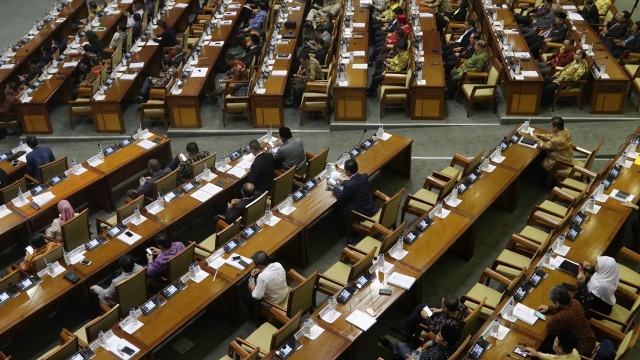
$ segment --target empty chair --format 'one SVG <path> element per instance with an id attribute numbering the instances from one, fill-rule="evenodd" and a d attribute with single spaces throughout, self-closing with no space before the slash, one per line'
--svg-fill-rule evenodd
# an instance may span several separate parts
<path id="1" fill-rule="evenodd" d="M 374 223 L 371 229 L 371 233 L 369 234 L 355 245 L 356 248 L 364 252 L 368 252 L 374 248 L 378 249 L 375 253 L 376 257 L 381 251 L 383 254 L 387 252 L 396 244 L 399 237 L 402 233 L 407 222 L 403 222 L 393 230 L 388 229 L 377 223 Z"/>
<path id="2" fill-rule="evenodd" d="M 27 186 L 26 179 L 27 178 L 23 177 L 13 183 L 6 186 L 0 190 L 0 198 L 4 204 L 6 204 L 18 196 L 19 190 L 20 190 L 25 194 L 27 190 Z"/>
<path id="3" fill-rule="evenodd" d="M 0 292 L 13 288 L 20 280 L 20 273 L 17 268 L 6 268 L 6 272 L 4 276 L 0 278 Z"/>
<path id="4" fill-rule="evenodd" d="M 556 231 L 556 227 L 551 224 L 551 219 L 548 219 L 543 212 L 538 211 L 532 213 L 527 220 L 527 225 L 516 234 L 536 243 L 540 245 L 549 241 Z"/>
<path id="5" fill-rule="evenodd" d="M 482 150 L 477 154 L 471 158 L 466 157 L 460 154 L 456 153 L 452 159 L 450 165 L 440 171 L 440 173 L 444 174 L 452 178 L 459 180 L 465 177 L 479 166 L 483 159 L 484 150 Z"/>
<path id="6" fill-rule="evenodd" d="M 306 154 L 308 164 L 306 173 L 304 176 L 294 175 L 296 181 L 303 182 L 307 180 L 312 179 L 319 175 L 323 171 L 325 170 L 329 148 L 324 148 L 319 154 L 315 155 L 308 152 Z"/>
<path id="7" fill-rule="evenodd" d="M 341 259 L 320 275 L 318 282 L 318 290 L 328 295 L 333 295 L 343 287 L 350 281 L 354 280 L 363 273 L 369 269 L 377 249 L 373 248 L 367 253 L 363 252 L 352 246 L 349 246 L 343 250 L 340 258 Z"/>
<path id="8" fill-rule="evenodd" d="M 280 202 L 287 198 L 288 195 L 292 193 L 294 182 L 294 177 L 296 168 L 292 167 L 274 179 L 270 198 L 268 202 L 271 207 L 277 206 Z"/>
<path id="9" fill-rule="evenodd" d="M 640 273 L 634 270 L 636 267 L 630 267 L 624 264 L 632 261 L 635 266 L 640 263 L 640 255 L 633 251 L 625 247 L 621 248 L 616 255 L 616 262 L 618 262 L 620 283 L 618 288 L 622 288 L 631 293 L 640 293 Z"/>
<path id="10" fill-rule="evenodd" d="M 116 304 L 115 306 L 105 313 L 94 319 L 82 326 L 74 333 L 78 338 L 81 346 L 86 346 L 94 340 L 97 339 L 100 331 L 106 332 L 120 321 L 120 315 L 119 304 Z"/>
<path id="11" fill-rule="evenodd" d="M 443 201 L 445 197 L 449 194 L 455 185 L 456 181 L 456 177 L 451 177 L 439 172 L 434 172 L 433 174 L 427 177 L 423 185 L 423 188 L 417 191 L 416 193 L 407 195 L 402 208 L 402 214 L 401 221 L 404 221 L 405 214 L 408 213 L 417 216 L 421 216 L 430 211 L 431 207 L 439 201 Z"/>
<path id="12" fill-rule="evenodd" d="M 201 242 L 196 244 L 195 245 L 195 252 L 194 256 L 199 259 L 203 259 L 211 255 L 215 250 L 223 245 L 233 238 L 237 236 L 240 230 L 242 219 L 240 216 L 235 222 L 227 226 L 223 229 L 211 235 Z"/>
<path id="13" fill-rule="evenodd" d="M 79 350 L 79 346 L 78 337 L 71 333 L 67 330 L 63 329 L 59 335 L 61 344 L 46 353 L 37 359 L 42 360 L 67 360 L 75 353 Z"/>
<path id="14" fill-rule="evenodd" d="M 227 355 L 223 356 L 220 360 L 255 360 L 259 359 L 260 353 L 260 348 L 247 343 L 246 342 L 241 344 L 237 340 L 233 340 L 229 345 Z"/>
<path id="15" fill-rule="evenodd" d="M 578 200 L 566 191 L 558 187 L 554 187 L 547 197 L 547 199 L 540 204 L 534 206 L 534 211 L 543 211 L 550 217 L 556 219 L 560 219 L 571 213 L 574 206 Z"/>
<path id="16" fill-rule="evenodd" d="M 532 260 L 536 258 L 540 251 L 544 251 L 547 246 L 547 242 L 540 244 L 529 240 L 517 234 L 513 234 L 507 245 L 497 257 L 494 262 L 491 268 L 505 277 L 512 278 L 516 277 L 522 268 L 528 268 L 531 264 Z"/>
<path id="17" fill-rule="evenodd" d="M 115 214 L 113 216 L 106 220 L 96 216 L 96 228 L 99 232 L 103 231 L 112 226 L 116 224 L 123 224 L 123 221 L 133 215 L 136 209 L 142 209 L 144 206 L 144 196 L 140 195 L 134 199 L 117 209 Z"/>
<path id="18" fill-rule="evenodd" d="M 482 299 L 486 299 L 481 311 L 480 317 L 486 319 L 492 314 L 504 296 L 509 295 L 522 280 L 525 274 L 525 269 L 521 270 L 519 274 L 514 278 L 510 279 L 499 274 L 493 270 L 486 268 L 483 272 L 479 280 L 461 299 L 468 308 L 474 310 L 482 301 Z M 489 284 L 490 280 L 496 281 L 502 290 L 497 290 Z"/>

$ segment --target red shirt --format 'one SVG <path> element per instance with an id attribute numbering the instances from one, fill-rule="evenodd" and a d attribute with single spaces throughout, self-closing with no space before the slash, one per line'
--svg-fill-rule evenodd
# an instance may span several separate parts
<path id="1" fill-rule="evenodd" d="M 15 93 L 11 93 L 13 94 L 8 95 L 0 108 L 0 113 L 11 113 L 15 112 L 15 104 L 17 103 L 18 99 L 17 94 Z"/>
<path id="2" fill-rule="evenodd" d="M 246 66 L 241 60 L 236 60 L 230 71 L 228 76 L 224 79 L 231 81 L 239 81 L 248 80 L 248 76 Z"/>

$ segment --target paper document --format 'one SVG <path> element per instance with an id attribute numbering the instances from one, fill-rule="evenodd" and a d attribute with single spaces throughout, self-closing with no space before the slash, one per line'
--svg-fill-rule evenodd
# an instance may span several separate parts
<path id="1" fill-rule="evenodd" d="M 364 312 L 358 309 L 357 308 L 354 312 L 345 319 L 352 324 L 364 331 L 368 330 L 372 325 L 376 323 L 376 319 Z"/>
<path id="2" fill-rule="evenodd" d="M 538 318 L 534 315 L 535 311 L 534 309 L 530 308 L 525 305 L 519 303 L 514 306 L 513 315 L 519 319 L 530 325 L 534 325 Z"/>
<path id="3" fill-rule="evenodd" d="M 402 274 L 398 272 L 394 272 L 385 280 L 391 285 L 393 285 L 402 288 L 406 290 L 409 290 L 416 280 L 416 278 L 406 275 Z"/>
<path id="4" fill-rule="evenodd" d="M 0 219 L 10 214 L 12 212 L 5 206 L 7 205 L 3 205 L 1 206 L 0 207 Z"/>
<path id="5" fill-rule="evenodd" d="M 129 230 L 127 230 L 118 235 L 117 238 L 118 239 L 129 245 L 133 245 L 136 242 L 142 238 L 142 236 L 133 232 Z"/>
<path id="6" fill-rule="evenodd" d="M 139 142 L 136 145 L 144 149 L 148 150 L 156 146 L 157 144 L 151 141 L 147 140 L 143 140 Z"/>
<path id="7" fill-rule="evenodd" d="M 55 196 L 51 191 L 47 191 L 36 196 L 33 196 L 32 200 L 38 204 L 40 206 L 54 199 L 56 197 Z"/>

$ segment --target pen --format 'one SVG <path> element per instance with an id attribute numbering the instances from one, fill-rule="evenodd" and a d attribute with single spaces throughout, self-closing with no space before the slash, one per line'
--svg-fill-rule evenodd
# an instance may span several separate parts
<path id="1" fill-rule="evenodd" d="M 213 281 L 215 281 L 217 274 L 219 269 L 216 269 L 216 272 L 214 274 Z"/>
<path id="2" fill-rule="evenodd" d="M 506 354 L 506 356 L 513 359 L 520 360 L 518 357 L 513 356 L 509 354 Z"/>

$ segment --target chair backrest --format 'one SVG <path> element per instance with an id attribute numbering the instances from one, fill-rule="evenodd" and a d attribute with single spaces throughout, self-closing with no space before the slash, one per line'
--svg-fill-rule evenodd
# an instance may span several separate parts
<path id="1" fill-rule="evenodd" d="M 54 248 L 54 249 L 47 253 L 34 257 L 32 261 L 35 267 L 36 271 L 40 271 L 46 267 L 46 262 L 54 262 L 58 260 L 63 257 L 63 246 L 58 246 Z"/>
<path id="2" fill-rule="evenodd" d="M 45 183 L 55 176 L 63 173 L 68 169 L 67 162 L 67 156 L 60 158 L 44 165 L 40 166 L 40 169 L 43 181 Z"/>
<path id="3" fill-rule="evenodd" d="M 120 305 L 116 303 L 116 305 L 109 310 L 109 311 L 93 320 L 86 325 L 85 326 L 86 338 L 88 342 L 92 342 L 93 340 L 97 339 L 100 331 L 105 332 L 119 322 L 120 319 L 119 314 Z"/>
<path id="4" fill-rule="evenodd" d="M 79 350 L 78 336 L 74 336 L 57 347 L 55 351 L 42 358 L 48 360 L 66 360 Z"/>
<path id="5" fill-rule="evenodd" d="M 456 360 L 460 359 L 462 354 L 466 352 L 466 349 L 470 341 L 471 337 L 469 334 L 461 343 L 460 343 L 455 352 L 451 354 L 448 358 L 448 360 Z M 481 310 L 481 307 L 476 308 Z"/>
<path id="6" fill-rule="evenodd" d="M 133 40 L 132 33 L 133 28 L 129 28 L 126 30 L 126 34 L 125 43 L 123 46 L 123 51 L 125 52 L 129 52 L 133 44 Z"/>
<path id="7" fill-rule="evenodd" d="M 406 189 L 402 188 L 396 194 L 391 197 L 383 204 L 379 220 L 379 223 L 386 228 L 394 228 L 396 225 L 397 218 L 403 194 L 404 194 L 405 190 Z"/>
<path id="8" fill-rule="evenodd" d="M 283 325 L 280 329 L 275 332 L 272 336 L 270 347 L 268 350 L 278 349 L 295 333 L 297 329 L 302 315 L 302 311 L 298 311 L 298 313 L 292 317 L 291 317 L 289 321 Z"/>
<path id="9" fill-rule="evenodd" d="M 405 88 L 410 88 L 411 83 L 413 75 L 412 69 L 413 68 L 409 67 L 406 74 L 405 84 Z"/>
<path id="10" fill-rule="evenodd" d="M 70 251 L 82 245 L 88 241 L 90 237 L 89 230 L 88 213 L 88 209 L 84 209 L 81 213 L 66 222 L 61 226 L 62 240 L 67 251 Z"/>
<path id="11" fill-rule="evenodd" d="M 177 169 L 172 171 L 168 174 L 157 180 L 154 184 L 154 198 L 159 193 L 163 195 L 177 186 L 178 171 Z"/>
<path id="12" fill-rule="evenodd" d="M 506 291 L 502 294 L 511 294 L 514 290 L 522 281 L 525 275 L 526 269 L 522 269 L 519 274 L 515 277 L 507 287 L 505 290 Z"/>
<path id="13" fill-rule="evenodd" d="M 245 207 L 244 214 L 243 218 L 244 218 L 243 226 L 246 226 L 258 220 L 264 213 L 266 205 L 267 196 L 268 192 L 265 192 Z"/>
<path id="14" fill-rule="evenodd" d="M 113 70 L 115 66 L 117 66 L 121 61 L 123 54 L 123 43 L 127 40 L 123 38 L 117 43 L 116 48 L 113 53 L 111 57 L 111 62 L 109 70 Z M 102 81 L 106 81 L 107 71 L 107 67 L 106 66 L 103 70 L 105 77 L 101 77 Z"/>
<path id="15" fill-rule="evenodd" d="M 585 161 L 584 168 L 591 170 L 594 161 L 596 156 L 600 149 L 603 145 L 605 140 L 604 136 L 598 144 L 589 154 L 586 160 Z"/>
<path id="16" fill-rule="evenodd" d="M 291 168 L 279 176 L 274 179 L 272 190 L 271 201 L 271 205 L 272 207 L 278 204 L 288 196 L 292 192 L 295 172 L 296 168 L 292 166 Z"/>
<path id="17" fill-rule="evenodd" d="M 464 324 L 460 332 L 460 338 L 465 338 L 463 337 L 471 336 L 473 331 L 475 328 L 477 320 L 484 306 L 486 300 L 486 296 L 483 299 L 475 309 L 468 314 L 464 321 Z"/>
<path id="18" fill-rule="evenodd" d="M 191 265 L 194 261 L 194 252 L 195 246 L 193 241 L 180 252 L 174 256 L 168 261 L 167 270 L 168 281 L 173 282 L 179 279 L 183 275 L 188 272 L 190 263 Z"/>
<path id="19" fill-rule="evenodd" d="M 364 256 L 352 266 L 349 274 L 348 281 L 353 281 L 365 271 L 367 271 L 370 266 L 377 250 L 377 247 L 374 247 Z"/>
<path id="20" fill-rule="evenodd" d="M 22 178 L 7 186 L 1 189 L 0 190 L 0 197 L 3 203 L 7 203 L 18 196 L 19 189 L 22 189 L 23 193 L 27 191 L 26 180 L 24 176 Z"/>
<path id="21" fill-rule="evenodd" d="M 326 148 L 318 154 L 308 160 L 306 179 L 311 179 L 315 177 L 321 173 L 325 168 L 328 156 L 329 148 Z"/>
<path id="22" fill-rule="evenodd" d="M 240 344 L 237 340 L 233 340 L 229 345 L 227 356 L 232 359 L 251 360 L 258 360 L 260 353 L 260 347 L 250 347 L 246 344 Z"/>
<path id="23" fill-rule="evenodd" d="M 630 349 L 634 347 L 637 341 L 640 334 L 640 323 L 637 323 L 634 328 L 627 332 L 624 337 L 621 341 L 617 349 L 615 360 L 621 359 L 625 357 L 628 353 Z"/>
<path id="24" fill-rule="evenodd" d="M 122 224 L 122 221 L 130 216 L 134 213 L 136 208 L 141 209 L 144 207 L 144 195 L 141 195 L 116 210 L 117 223 Z"/>
<path id="25" fill-rule="evenodd" d="M 464 170 L 462 174 L 462 178 L 466 176 L 478 167 L 483 160 L 483 158 L 484 150 L 480 150 L 468 163 Z"/>
<path id="26" fill-rule="evenodd" d="M 230 240 L 237 235 L 240 231 L 241 226 L 242 222 L 242 217 L 239 217 L 236 221 L 228 226 L 217 233 L 216 237 L 216 241 L 215 248 L 219 248 Z"/>
<path id="27" fill-rule="evenodd" d="M 287 307 L 287 317 L 290 317 L 300 311 L 304 313 L 313 308 L 315 296 L 315 289 L 319 273 L 317 269 L 303 281 L 290 290 Z"/>
<path id="28" fill-rule="evenodd" d="M 195 162 L 191 165 L 192 172 L 192 176 L 196 176 L 204 171 L 205 166 L 211 168 L 214 166 L 216 158 L 216 153 L 213 153 L 208 156 L 202 159 Z"/>
<path id="29" fill-rule="evenodd" d="M 625 322 L 627 324 L 623 327 L 622 332 L 625 333 L 629 331 L 629 330 L 633 325 L 633 323 L 637 315 L 640 310 L 640 296 L 637 296 L 629 312 L 629 317 L 627 318 Z"/>
<path id="30" fill-rule="evenodd" d="M 385 253 L 387 252 L 396 244 L 399 237 L 402 233 L 406 224 L 406 222 L 402 222 L 401 224 L 396 227 L 394 231 L 387 236 L 384 237 L 381 242 L 380 248 L 380 252 L 384 254 Z"/>
<path id="31" fill-rule="evenodd" d="M 493 58 L 491 68 L 489 71 L 489 73 L 487 81 L 487 85 L 497 85 L 499 84 L 503 68 L 502 67 L 499 61 L 495 58 Z"/>
<path id="32" fill-rule="evenodd" d="M 120 282 L 115 285 L 117 303 L 121 306 L 119 312 L 121 317 L 127 316 L 130 308 L 135 308 L 144 303 L 147 299 L 147 279 L 146 266 L 126 279 Z"/>
<path id="33" fill-rule="evenodd" d="M 0 292 L 4 291 L 11 288 L 17 284 L 20 280 L 20 272 L 16 269 L 8 269 L 6 275 L 1 278 L 0 279 Z"/>

